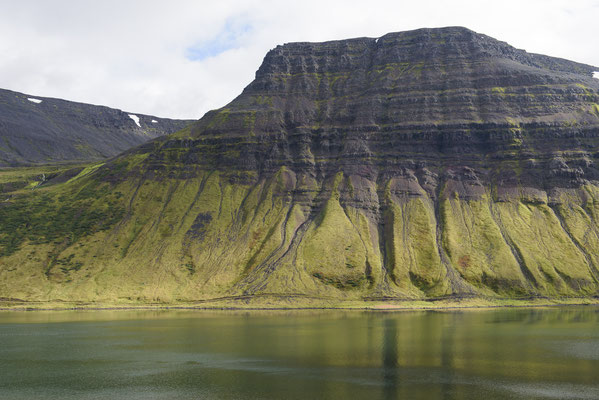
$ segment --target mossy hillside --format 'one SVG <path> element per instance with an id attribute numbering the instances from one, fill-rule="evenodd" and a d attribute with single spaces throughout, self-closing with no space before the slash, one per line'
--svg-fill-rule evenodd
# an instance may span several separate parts
<path id="1" fill-rule="evenodd" d="M 264 263 L 266 259 L 282 245 L 284 230 L 287 234 L 286 225 L 289 216 L 294 214 L 290 209 L 290 204 L 281 197 L 276 195 L 272 182 L 261 181 L 259 185 L 255 186 L 249 194 L 244 203 L 241 219 L 235 222 L 238 230 L 245 233 L 246 241 L 242 244 L 247 245 L 249 251 L 244 261 L 242 274 L 244 278 L 250 275 Z"/>
<path id="2" fill-rule="evenodd" d="M 297 255 L 291 258 L 294 249 L 292 245 L 294 235 L 298 232 L 298 228 L 305 220 L 306 216 L 298 206 L 290 207 L 289 198 L 274 196 L 282 201 L 274 208 L 279 212 L 274 212 L 267 204 L 273 204 L 273 198 L 270 194 L 277 188 L 277 178 L 270 182 L 270 186 L 258 185 L 243 195 L 245 200 L 237 200 L 234 204 L 246 203 L 247 211 L 238 211 L 236 218 L 229 216 L 224 221 L 225 229 L 212 231 L 214 233 L 207 235 L 211 244 L 205 244 L 190 253 L 197 257 L 194 262 L 197 273 L 201 274 L 207 271 L 211 271 L 205 283 L 209 285 L 214 281 L 219 281 L 219 277 L 227 277 L 222 285 L 214 290 L 221 290 L 235 281 L 232 292 L 245 288 L 289 291 L 294 288 L 291 276 L 295 274 L 295 283 L 303 282 L 304 290 L 309 286 L 318 293 L 328 293 L 333 296 L 338 290 L 355 290 L 355 286 L 345 287 L 344 280 L 331 278 L 327 281 L 325 275 L 314 276 L 314 271 L 297 265 L 309 265 L 315 253 L 321 255 L 323 248 L 309 249 L 315 240 L 311 240 L 318 230 L 339 226 L 358 232 L 363 229 L 356 229 L 356 224 L 351 224 L 352 215 L 361 215 L 365 218 L 360 212 L 349 207 L 342 207 L 333 192 L 326 202 L 321 213 L 311 222 L 298 247 Z M 485 202 L 466 205 L 457 199 L 464 209 L 470 208 L 469 212 L 458 208 L 451 213 L 454 217 L 461 214 L 460 219 L 467 221 L 479 220 L 480 227 L 474 227 L 474 231 L 482 233 L 483 239 L 477 239 L 480 247 L 488 249 L 489 254 L 484 254 L 489 260 L 482 270 L 481 275 L 463 273 L 465 280 L 479 286 L 484 293 L 496 292 L 505 295 L 521 295 L 523 290 L 519 284 L 511 290 L 505 286 L 505 282 L 514 282 L 518 279 L 522 279 L 523 274 L 514 262 L 506 239 L 500 244 L 501 229 L 497 226 L 493 228 L 493 214 L 485 208 Z M 406 236 L 414 242 L 414 247 L 418 245 L 415 253 L 423 260 L 427 258 L 436 260 L 434 228 L 435 224 L 432 207 L 421 201 L 419 205 L 417 201 L 412 210 L 407 207 L 409 217 L 404 227 L 410 234 Z M 323 241 L 336 244 L 325 249 L 335 267 L 335 272 L 339 273 L 337 268 L 340 260 L 346 260 L 343 255 L 348 247 L 360 246 L 351 259 L 358 264 L 361 260 L 360 271 L 367 271 L 369 266 L 366 262 L 367 248 L 368 241 L 361 241 L 365 237 L 372 237 L 372 233 L 365 230 L 357 235 L 352 234 L 339 238 L 333 235 L 333 242 L 329 237 L 322 236 Z M 463 256 L 455 250 L 456 244 L 449 239 L 453 236 L 452 228 L 453 224 L 446 211 L 446 229 L 443 233 L 446 247 L 454 265 L 464 264 Z M 415 264 L 419 269 L 406 274 L 406 267 L 410 262 L 398 263 L 398 271 L 408 276 L 410 282 L 415 281 L 422 285 L 422 280 L 414 280 L 416 274 L 424 275 L 421 266 L 428 265 L 423 262 Z M 565 235 L 559 231 L 557 221 L 552 226 L 562 237 L 564 247 L 574 259 L 582 257 Z M 256 218 L 251 210 L 258 210 L 257 215 L 273 213 L 274 218 L 266 225 L 257 230 L 255 224 Z M 559 259 L 551 259 L 555 268 L 567 269 L 571 257 Z M 228 250 L 206 262 L 201 259 L 223 245 Z M 376 256 L 368 256 L 371 271 L 377 271 L 371 266 L 376 264 Z M 438 273 L 441 278 L 442 287 L 447 284 L 441 268 Z M 542 288 L 533 290 L 530 293 L 553 293 Z M 532 257 L 543 258 L 534 253 L 539 250 L 533 247 L 529 251 Z M 235 269 L 244 271 L 240 278 L 230 279 L 236 276 Z M 220 192 L 233 199 L 237 196 L 229 196 L 227 190 L 219 188 Z M 209 195 L 211 191 L 217 192 L 214 184 L 212 190 L 207 190 L 204 194 Z M 474 260 L 483 260 L 482 254 L 474 256 Z M 503 207 L 500 203 L 489 206 L 498 208 Z M 293 269 L 294 273 L 284 272 L 285 268 Z M 221 263 L 225 256 L 228 262 L 226 266 Z M 503 267 L 503 260 L 508 264 L 510 268 Z M 217 218 L 214 227 L 221 225 Z M 500 217 L 502 221 L 507 217 L 502 213 Z M 404 228 L 394 230 L 394 232 L 403 232 Z M 314 279 L 311 283 L 307 276 L 311 275 Z M 198 209 L 202 215 L 207 209 Z M 419 235 L 429 236 L 425 241 Z M 428 222 L 421 216 L 426 214 Z M 226 236 L 224 230 L 231 231 Z M 428 248 L 422 243 L 430 243 Z M 523 243 L 520 239 L 514 243 Z M 401 246 L 401 251 L 405 251 L 405 247 Z M 368 276 L 364 272 L 364 276 L 368 281 Z M 331 287 L 325 290 L 322 286 Z M 221 273 L 229 268 L 229 272 Z M 254 207 L 256 200 L 259 205 Z M 511 227 L 505 230 L 511 232 Z M 579 292 L 575 290 L 566 293 Z M 260 244 L 256 250 L 256 243 Z M 263 282 L 262 286 L 256 282 Z M 510 237 L 518 234 L 512 233 Z M 250 247 L 250 251 L 244 250 Z M 343 246 L 337 244 L 342 242 Z M 301 275 L 301 279 L 296 276 Z M 310 251 L 306 252 L 307 247 Z"/>
<path id="3" fill-rule="evenodd" d="M 588 259 L 588 263 L 595 279 L 599 279 L 597 272 L 597 267 L 599 264 L 599 253 L 587 250 L 596 248 L 599 244 L 599 235 L 596 226 L 585 209 L 576 203 L 566 203 L 564 204 L 559 204 L 555 206 L 555 212 L 563 222 L 564 228 L 571 236 L 572 240 Z"/>
<path id="4" fill-rule="evenodd" d="M 216 292 L 229 290 L 240 278 L 257 268 L 263 261 L 280 243 L 282 239 L 281 233 L 288 210 L 281 197 L 275 195 L 274 183 L 262 182 L 253 188 L 246 188 L 244 192 L 235 193 L 235 186 L 221 182 L 215 195 L 219 197 L 218 207 L 215 211 L 204 210 L 200 213 L 211 213 L 213 222 L 208 223 L 202 237 L 194 241 L 192 236 L 188 238 L 190 242 L 190 252 L 193 256 L 194 262 L 199 266 L 198 273 L 204 278 L 206 286 L 212 286 Z M 201 197 L 197 207 L 202 207 Z M 214 192 L 218 187 L 212 187 Z"/>
<path id="5" fill-rule="evenodd" d="M 41 169 L 38 167 L 30 167 L 26 168 L 4 168 L 0 169 L 0 193 L 7 193 L 30 186 L 33 184 L 38 184 L 41 180 L 41 176 L 48 171 L 49 172 L 50 168 Z"/>
<path id="6" fill-rule="evenodd" d="M 488 195 L 479 200 L 462 200 L 455 197 L 443 200 L 444 218 L 443 244 L 451 261 L 452 265 L 464 279 L 484 291 L 488 290 L 506 296 L 521 296 L 530 292 L 530 284 L 521 270 L 515 255 L 504 237 L 493 214 L 494 205 Z"/>
<path id="7" fill-rule="evenodd" d="M 338 192 L 335 190 L 325 205 L 321 213 L 307 231 L 299 251 L 299 259 L 308 273 L 325 284 L 334 286 L 339 289 L 347 289 L 364 287 L 370 285 L 371 272 L 367 271 L 368 259 L 368 251 L 359 231 L 349 218 L 344 208 L 340 205 Z M 366 232 L 366 237 L 371 236 Z"/>
<path id="8" fill-rule="evenodd" d="M 595 245 L 593 241 L 596 187 L 590 186 L 580 190 L 577 196 L 566 197 L 553 209 L 544 204 L 531 204 L 528 197 L 498 204 L 487 197 L 479 200 L 445 199 L 439 206 L 422 191 L 418 197 L 399 197 L 386 191 L 385 231 L 378 231 L 376 222 L 365 210 L 344 204 L 346 196 L 359 196 L 366 185 L 376 192 L 377 185 L 352 180 L 340 172 L 321 184 L 305 175 L 298 176 L 284 167 L 272 176 L 243 184 L 231 180 L 229 174 L 216 171 L 201 173 L 192 178 L 161 174 L 151 179 L 143 178 L 144 161 L 132 161 L 116 165 L 119 174 L 131 174 L 131 179 L 109 184 L 116 172 L 95 167 L 64 183 L 24 193 L 18 206 L 3 207 L 14 219 L 25 218 L 23 209 L 32 206 L 31 223 L 19 231 L 34 236 L 11 236 L 19 239 L 13 251 L 3 258 L 0 290 L 15 298 L 150 301 L 171 301 L 213 298 L 228 294 L 304 293 L 317 296 L 347 298 L 386 296 L 408 298 L 451 294 L 446 268 L 454 268 L 464 280 L 477 288 L 479 295 L 493 296 L 550 295 L 578 295 L 596 293 L 591 267 L 581 248 Z M 297 201 L 292 194 L 297 185 L 311 188 L 307 201 L 324 203 L 312 211 Z M 66 231 L 37 222 L 35 215 L 54 215 Z M 121 210 L 111 219 L 104 215 L 96 226 L 88 221 L 98 219 L 98 211 Z M 67 224 L 58 213 L 76 207 L 82 212 L 68 212 L 76 221 Z M 444 266 L 439 253 L 445 251 L 451 264 Z M 517 253 L 533 280 L 518 266 Z M 436 221 L 435 208 L 440 207 L 443 221 Z M 557 248 L 541 247 L 544 240 Z"/>
<path id="9" fill-rule="evenodd" d="M 40 191 L 36 193 L 24 194 L 13 200 L 5 203 L 0 209 L 0 257 L 10 255 L 17 251 L 25 240 L 33 245 L 51 243 L 68 245 L 75 242 L 80 238 L 94 232 L 107 229 L 121 219 L 124 213 L 122 201 L 122 193 L 115 191 L 111 192 L 108 184 L 98 186 L 93 182 L 89 182 L 79 187 L 71 187 L 67 190 L 50 192 Z M 53 264 L 54 260 L 50 260 L 49 269 Z"/>
<path id="10" fill-rule="evenodd" d="M 383 261 L 380 252 L 380 242 L 379 233 L 377 227 L 362 210 L 349 206 L 345 206 L 345 213 L 360 236 L 360 240 L 364 247 L 366 254 L 365 276 L 371 288 L 375 288 L 384 282 L 385 271 L 383 269 Z"/>
<path id="11" fill-rule="evenodd" d="M 191 180 L 146 181 L 130 193 L 136 193 L 131 199 L 131 217 L 126 219 L 110 239 L 110 249 L 122 256 L 104 259 L 101 275 L 102 285 L 116 287 L 108 293 L 124 299 L 135 292 L 141 299 L 170 301 L 179 298 L 200 298 L 219 295 L 231 288 L 244 272 L 250 259 L 262 246 L 262 252 L 267 256 L 270 243 L 277 246 L 280 241 L 278 225 L 286 213 L 281 209 L 282 201 L 276 196 L 272 197 L 273 185 L 257 185 L 254 189 L 232 184 L 215 171 Z M 263 216 L 260 226 L 252 225 L 252 212 Z M 254 260 L 260 263 L 262 254 L 257 255 Z M 256 207 L 258 197 L 263 195 L 260 204 Z M 253 246 L 249 246 L 249 241 L 254 241 Z M 128 282 L 124 286 L 117 282 Z M 272 221 L 274 226 L 267 225 Z"/>
<path id="12" fill-rule="evenodd" d="M 150 219 L 160 214 L 161 208 L 156 209 L 154 201 L 149 201 L 143 213 L 130 212 L 108 231 L 87 234 L 75 243 L 64 246 L 55 246 L 47 253 L 57 253 L 56 258 L 73 261 L 82 264 L 77 270 L 68 271 L 68 275 L 60 276 L 62 265 L 52 271 L 53 275 L 47 281 L 48 290 L 43 296 L 47 298 L 74 298 L 85 299 L 126 298 L 130 297 L 149 300 L 156 298 L 172 298 L 172 279 L 164 279 L 165 273 L 177 276 L 177 271 L 171 270 L 169 265 L 155 266 L 164 249 L 156 245 L 155 237 L 162 238 L 159 232 L 165 228 L 163 224 L 153 225 Z M 124 184 L 118 188 L 128 196 L 126 204 L 134 200 L 133 194 L 143 192 L 134 187 L 127 189 Z M 37 253 L 39 259 L 47 258 L 43 248 L 27 245 L 23 250 Z M 154 192 L 153 200 L 159 193 L 161 186 L 157 185 L 147 191 Z M 138 248 L 138 256 L 132 251 L 131 247 Z"/>
<path id="13" fill-rule="evenodd" d="M 449 291 L 445 268 L 442 263 L 438 246 L 436 227 L 437 223 L 433 206 L 425 197 L 402 199 L 395 198 L 390 201 L 385 224 L 387 266 L 393 281 L 402 291 L 406 291 L 413 296 L 431 295 L 436 296 L 448 294 Z"/>
<path id="14" fill-rule="evenodd" d="M 9 200 L 11 196 L 20 194 L 29 193 L 30 190 L 39 189 L 43 186 L 46 187 L 56 184 L 56 180 L 62 182 L 79 173 L 84 168 L 89 167 L 84 164 L 63 164 L 61 165 L 45 165 L 29 167 L 0 168 L 0 196 L 4 195 L 5 199 L 0 197 L 5 203 Z M 93 164 L 99 166 L 100 164 Z"/>
<path id="15" fill-rule="evenodd" d="M 499 218 L 506 229 L 507 234 L 521 255 L 524 266 L 532 275 L 531 280 L 536 290 L 544 294 L 565 296 L 583 292 L 592 293 L 596 291 L 596 287 L 588 265 L 583 255 L 572 241 L 551 208 L 545 204 L 528 204 L 520 202 L 496 203 Z"/>
<path id="16" fill-rule="evenodd" d="M 596 283 L 599 281 L 599 253 L 590 249 L 595 249 L 599 244 L 599 232 L 595 218 L 599 209 L 599 204 L 595 197 L 598 193 L 596 187 L 589 185 L 577 190 L 563 193 L 552 207 L 556 215 L 559 219 L 565 232 L 568 234 L 571 240 L 585 257 L 591 275 Z"/>
<path id="17" fill-rule="evenodd" d="M 122 281 L 135 282 L 144 289 L 138 291 L 143 298 L 173 298 L 180 283 L 185 281 L 189 268 L 181 261 L 180 248 L 185 232 L 182 226 L 191 225 L 192 219 L 184 214 L 186 209 L 195 195 L 200 183 L 196 179 L 184 181 L 172 179 L 165 181 L 147 181 L 137 189 L 135 196 L 131 198 L 131 217 L 120 226 L 114 241 L 115 250 L 120 256 L 113 269 L 116 276 L 121 275 Z M 126 289 L 121 296 L 128 295 Z"/>
<path id="18" fill-rule="evenodd" d="M 131 217 L 120 227 L 118 235 L 114 238 L 115 244 L 120 249 L 121 259 L 113 262 L 117 265 L 110 267 L 122 280 L 135 283 L 144 289 L 137 292 L 145 299 L 175 299 L 191 281 L 202 276 L 196 268 L 196 262 L 189 252 L 187 239 L 189 235 L 202 234 L 211 235 L 220 231 L 215 223 L 202 225 L 202 218 L 197 215 L 218 215 L 219 211 L 227 212 L 227 198 L 221 198 L 218 175 L 207 174 L 194 179 L 145 180 L 136 190 L 135 195 L 131 199 Z M 203 206 L 196 215 L 192 213 L 198 202 Z M 223 189 L 225 195 L 229 194 L 227 189 Z M 122 296 L 126 295 L 128 291 L 124 289 Z M 215 217 L 216 222 L 220 221 Z"/>
<path id="19" fill-rule="evenodd" d="M 288 212 L 281 243 L 269 257 L 243 280 L 240 286 L 245 287 L 252 293 L 299 293 L 307 293 L 314 296 L 359 298 L 366 292 L 379 292 L 382 281 L 381 261 L 378 252 L 378 239 L 376 228 L 360 210 L 340 203 L 340 192 L 348 189 L 351 185 L 347 176 L 339 173 L 322 183 L 320 187 L 314 183 L 311 177 L 299 176 L 296 181 L 303 187 L 310 187 L 312 195 L 323 199 L 324 204 L 319 208 L 308 210 L 296 204 Z"/>
<path id="20" fill-rule="evenodd" d="M 42 181 L 33 189 L 12 193 L 11 198 L 0 207 L 0 251 L 3 255 L 0 259 L 0 285 L 2 291 L 15 292 L 18 296 L 46 298 L 55 286 L 63 283 L 70 284 L 76 282 L 84 269 L 84 253 L 89 252 L 88 248 L 82 249 L 82 243 L 91 236 L 102 235 L 120 221 L 124 214 L 124 194 L 108 183 L 100 183 L 83 177 L 75 184 L 65 183 L 67 176 L 58 184 L 54 183 L 56 179 Z M 36 176 L 50 176 L 43 173 Z"/>
<path id="21" fill-rule="evenodd" d="M 31 233 L 25 224 L 17 247 L 1 259 L 0 291 L 4 297 L 39 299 L 77 299 L 81 301 L 171 301 L 216 298 L 224 295 L 300 293 L 331 298 L 391 297 L 406 298 L 437 297 L 452 293 L 446 268 L 453 268 L 483 296 L 561 295 L 572 296 L 597 293 L 590 265 L 580 247 L 595 246 L 595 188 L 590 186 L 554 209 L 544 204 L 533 204 L 517 201 L 495 203 L 488 197 L 478 200 L 446 199 L 438 206 L 423 191 L 420 196 L 403 198 L 388 194 L 384 230 L 378 231 L 376 222 L 362 209 L 342 203 L 352 185 L 346 175 L 338 174 L 320 185 L 283 168 L 273 176 L 246 184 L 232 183 L 225 173 L 205 172 L 193 178 L 130 179 L 114 184 L 92 180 L 94 175 L 109 176 L 101 170 L 43 190 L 35 190 L 23 198 L 23 207 L 38 204 L 30 216 Z M 58 215 L 63 201 L 81 211 L 73 223 L 62 223 L 60 229 L 43 224 L 35 215 Z M 310 185 L 312 201 L 322 198 L 322 207 L 312 212 L 293 197 L 292 192 L 298 183 Z M 105 214 L 96 225 L 85 222 L 98 217 L 97 212 L 121 211 L 110 219 Z M 13 210 L 11 219 L 26 218 L 17 208 L 1 208 Z M 450 265 L 442 265 L 441 252 L 446 252 Z M 435 207 L 441 208 L 442 221 L 436 221 Z M 533 279 L 523 272 L 517 253 Z M 440 239 L 436 234 L 440 222 L 442 226 Z M 132 173 L 126 166 L 123 173 Z"/>
<path id="22" fill-rule="evenodd" d="M 281 195 L 281 185 L 285 185 L 284 174 L 278 174 L 271 179 L 251 185 L 232 184 L 226 176 L 216 172 L 209 172 L 194 179 L 177 182 L 161 180 L 162 197 L 170 198 L 167 205 L 152 214 L 152 207 L 144 208 L 149 198 L 162 204 L 156 196 L 158 190 L 149 185 L 147 192 L 141 187 L 133 207 L 140 210 L 147 220 L 132 225 L 131 230 L 140 232 L 130 245 L 124 263 L 129 259 L 142 260 L 140 272 L 127 279 L 141 281 L 152 275 L 147 269 L 152 265 L 158 272 L 168 266 L 169 274 L 178 278 L 169 292 L 163 294 L 164 282 L 154 296 L 164 299 L 166 295 L 187 298 L 200 298 L 238 291 L 247 286 L 246 280 L 255 273 L 261 275 L 262 266 L 283 240 L 283 233 L 290 223 L 289 199 Z"/>
<path id="23" fill-rule="evenodd" d="M 21 271 L 29 269 L 43 273 L 37 285 L 32 285 L 31 290 L 46 287 L 37 291 L 42 298 L 98 298 L 100 292 L 106 297 L 117 298 L 120 291 L 139 294 L 143 289 L 135 282 L 121 279 L 128 268 L 123 268 L 124 264 L 136 265 L 136 262 L 123 263 L 120 258 L 127 254 L 125 250 L 132 240 L 127 224 L 141 225 L 143 214 L 132 216 L 131 205 L 139 188 L 132 180 L 122 180 L 123 175 L 131 174 L 136 167 L 135 156 L 130 160 L 123 160 L 115 165 L 99 170 L 97 165 L 86 169 L 66 183 L 31 192 L 32 199 L 46 205 L 45 209 L 40 210 L 40 215 L 46 217 L 47 226 L 38 227 L 29 225 L 30 234 L 34 233 L 44 241 L 55 236 L 59 238 L 46 245 L 41 246 L 32 241 L 23 241 L 19 252 L 6 260 L 8 264 L 22 263 Z M 122 183 L 114 184 L 103 180 L 112 181 L 117 173 Z M 18 206 L 28 208 L 30 203 L 19 199 Z M 66 203 L 64 207 L 54 204 L 60 202 Z M 151 274 L 147 274 L 146 280 L 151 280 Z M 48 203 L 47 198 L 53 199 L 54 203 Z M 9 274 L 6 278 L 17 279 Z M 146 213 L 146 218 L 151 218 L 150 214 Z M 58 216 L 54 217 L 54 210 Z"/>
<path id="24" fill-rule="evenodd" d="M 347 275 L 348 266 L 344 265 L 344 270 L 334 272 L 343 276 L 324 276 L 322 271 L 311 271 L 315 267 L 310 264 L 315 257 L 313 245 L 317 247 L 323 243 L 311 239 L 316 225 L 322 224 L 324 214 L 328 214 L 326 226 L 340 215 L 330 215 L 329 206 L 325 207 L 319 216 L 309 219 L 309 210 L 298 204 L 293 204 L 288 196 L 283 196 L 282 211 L 281 217 L 268 233 L 266 242 L 271 249 L 269 253 L 264 245 L 260 246 L 258 252 L 254 253 L 243 277 L 236 286 L 245 293 L 296 293 L 299 287 L 304 292 L 323 295 L 329 292 L 339 295 L 338 287 L 355 288 L 363 283 L 363 274 L 352 271 L 354 275 Z M 319 189 L 310 178 L 303 176 L 295 177 L 284 169 L 277 174 L 280 178 L 279 190 L 288 190 L 298 183 L 312 188 L 311 196 L 315 196 L 318 191 L 325 190 L 326 185 Z M 322 254 L 323 247 L 319 247 L 320 257 L 327 257 L 327 253 L 333 253 L 332 249 Z M 325 265 L 330 259 L 321 262 Z M 307 243 L 308 253 L 304 250 Z M 364 266 L 363 260 L 359 265 Z M 275 237 L 279 240 L 272 241 Z"/>

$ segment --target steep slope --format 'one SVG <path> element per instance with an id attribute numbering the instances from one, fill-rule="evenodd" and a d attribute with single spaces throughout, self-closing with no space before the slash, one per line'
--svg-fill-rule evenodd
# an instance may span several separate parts
<path id="1" fill-rule="evenodd" d="M 598 296 L 599 291 L 599 169 L 599 80 L 593 78 L 594 67 L 526 52 L 464 28 L 442 28 L 388 34 L 378 39 L 365 38 L 321 43 L 291 43 L 268 52 L 253 81 L 232 103 L 207 115 L 186 130 L 147 143 L 110 162 L 90 167 L 65 183 L 43 185 L 27 193 L 16 191 L 0 209 L 0 296 L 40 300 L 195 300 L 232 296 L 306 296 L 324 299 L 409 299 L 481 296 L 509 298 Z"/>
<path id="2" fill-rule="evenodd" d="M 0 166 L 10 166 L 28 164 L 43 164 L 60 162 L 89 161 L 106 159 L 154 138 L 180 130 L 193 121 L 165 119 L 153 116 L 129 113 L 106 107 L 27 95 L 7 90 L 0 90 Z"/>

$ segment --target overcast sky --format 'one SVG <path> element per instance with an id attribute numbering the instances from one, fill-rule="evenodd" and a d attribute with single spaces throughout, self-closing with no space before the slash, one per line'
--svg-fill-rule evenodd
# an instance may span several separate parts
<path id="1" fill-rule="evenodd" d="M 354 1 L 350 0 L 254 1 L 215 0 L 211 1 L 161 0 L 0 0 L 0 87 L 30 94 L 105 105 L 133 112 L 176 118 L 199 118 L 208 110 L 221 107 L 237 96 L 252 79 L 266 52 L 277 45 L 294 41 L 320 41 L 358 37 L 379 37 L 386 33 L 426 27 L 465 26 L 531 52 L 541 53 L 599 66 L 599 0 L 430 0 Z"/>

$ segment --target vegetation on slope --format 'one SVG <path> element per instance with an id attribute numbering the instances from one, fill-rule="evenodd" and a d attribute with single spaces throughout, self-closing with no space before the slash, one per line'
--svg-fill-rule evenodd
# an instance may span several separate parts
<path id="1" fill-rule="evenodd" d="M 472 201 L 449 195 L 438 202 L 423 191 L 418 197 L 400 198 L 388 191 L 393 182 L 371 186 L 380 192 L 384 228 L 380 230 L 366 211 L 346 204 L 352 178 L 338 172 L 325 182 L 313 182 L 311 198 L 320 200 L 321 207 L 307 208 L 293 194 L 302 178 L 284 168 L 268 178 L 259 178 L 243 183 L 235 182 L 235 176 L 214 170 L 184 177 L 156 169 L 138 156 L 130 156 L 114 164 L 90 166 L 68 181 L 15 191 L 0 208 L 0 297 L 37 300 L 122 301 L 189 301 L 230 296 L 255 295 L 305 295 L 325 298 L 354 299 L 467 297 L 522 298 L 533 296 L 568 297 L 597 295 L 596 255 L 587 250 L 599 240 L 593 215 L 597 210 L 590 193 L 599 193 L 593 185 L 566 198 L 559 205 L 531 204 L 521 197 L 499 203 L 488 195 Z"/>

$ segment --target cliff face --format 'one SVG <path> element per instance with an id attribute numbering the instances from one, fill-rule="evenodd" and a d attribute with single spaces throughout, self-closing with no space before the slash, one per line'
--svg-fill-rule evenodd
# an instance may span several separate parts
<path id="1" fill-rule="evenodd" d="M 0 296 L 42 299 L 69 298 L 88 300 L 112 298 L 187 300 L 244 295 L 295 295 L 343 299 L 424 298 L 450 296 L 590 296 L 599 294 L 599 169 L 599 80 L 592 77 L 599 68 L 526 52 L 463 28 L 442 28 L 389 34 L 377 39 L 364 38 L 322 43 L 291 43 L 268 52 L 252 83 L 225 108 L 210 112 L 190 128 L 138 147 L 112 162 L 89 169 L 67 183 L 45 188 L 46 205 L 77 207 L 82 217 L 98 211 L 101 221 L 74 221 L 62 232 L 31 234 L 32 221 L 19 238 L 5 230 L 2 264 Z M 18 202 L 36 202 L 40 195 L 26 197 L 0 209 L 6 218 L 15 213 Z M 78 196 L 93 190 L 93 200 Z"/>
<path id="2" fill-rule="evenodd" d="M 34 164 L 44 164 L 62 162 L 80 162 L 106 159 L 154 138 L 175 132 L 183 128 L 193 121 L 165 119 L 153 116 L 129 113 L 111 108 L 50 98 L 37 97 L 6 90 L 0 90 L 0 167 Z"/>

